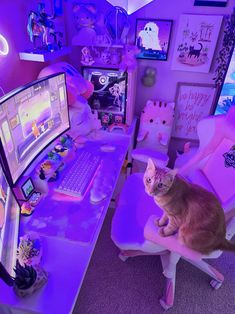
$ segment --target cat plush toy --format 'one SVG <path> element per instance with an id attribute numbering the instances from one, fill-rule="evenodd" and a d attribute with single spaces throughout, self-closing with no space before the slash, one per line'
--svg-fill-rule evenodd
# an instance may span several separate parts
<path id="1" fill-rule="evenodd" d="M 137 139 L 138 144 L 136 145 L 139 147 L 146 147 L 159 150 L 166 151 L 168 147 L 168 144 L 170 139 L 171 133 L 174 117 L 174 103 L 172 102 L 166 103 L 168 102 L 156 101 L 148 100 L 141 114 L 139 131 Z"/>
<path id="2" fill-rule="evenodd" d="M 226 232 L 225 218 L 223 209 L 220 203 L 214 194 L 197 185 L 191 183 L 176 174 L 176 170 L 165 168 L 161 168 L 156 166 L 150 158 L 144 176 L 144 180 L 145 190 L 147 194 L 153 197 L 155 202 L 164 212 L 161 218 L 156 220 L 156 225 L 160 227 L 159 232 L 161 236 L 169 236 L 178 231 L 179 241 L 188 247 L 203 254 L 208 254 L 215 250 L 222 250 L 235 251 L 235 244 L 231 243 L 225 238 Z"/>

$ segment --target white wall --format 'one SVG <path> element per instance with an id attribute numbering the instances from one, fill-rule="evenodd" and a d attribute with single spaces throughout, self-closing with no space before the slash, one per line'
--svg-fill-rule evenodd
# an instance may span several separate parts
<path id="1" fill-rule="evenodd" d="M 171 101 L 175 99 L 176 88 L 177 82 L 202 83 L 213 84 L 215 58 L 217 54 L 223 31 L 221 30 L 210 73 L 202 73 L 183 71 L 175 71 L 171 70 L 171 65 L 178 25 L 180 15 L 185 13 L 198 14 L 203 14 L 222 15 L 231 14 L 232 12 L 233 5 L 235 5 L 234 0 L 229 0 L 226 8 L 214 7 L 193 6 L 194 0 L 156 0 L 132 15 L 131 16 L 132 26 L 131 35 L 132 33 L 131 40 L 134 41 L 134 35 L 135 31 L 134 27 L 136 18 L 148 18 L 173 19 L 173 25 L 169 50 L 168 61 L 138 60 L 138 83 L 137 94 L 136 113 L 139 113 L 145 104 L 147 99 L 156 99 Z M 152 87 L 144 87 L 141 83 L 141 77 L 146 66 L 152 66 L 157 68 L 157 83 Z"/>

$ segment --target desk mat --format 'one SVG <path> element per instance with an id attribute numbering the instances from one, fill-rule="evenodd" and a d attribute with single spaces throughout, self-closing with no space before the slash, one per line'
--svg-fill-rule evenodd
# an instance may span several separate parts
<path id="1" fill-rule="evenodd" d="M 85 199 L 81 202 L 77 202 L 76 198 L 72 198 L 68 196 L 61 195 L 55 192 L 52 197 L 48 196 L 40 202 L 39 206 L 35 210 L 31 217 L 23 217 L 24 232 L 33 231 L 48 236 L 58 237 L 73 241 L 75 241 L 85 245 L 91 243 L 95 233 L 104 208 L 103 204 L 94 205 L 89 202 L 89 199 Z"/>

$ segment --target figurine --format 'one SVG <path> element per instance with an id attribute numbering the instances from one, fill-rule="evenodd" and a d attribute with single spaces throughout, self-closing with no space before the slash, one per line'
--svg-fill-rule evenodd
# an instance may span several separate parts
<path id="1" fill-rule="evenodd" d="M 45 32 L 45 28 L 38 22 L 38 16 L 36 12 L 32 11 L 30 11 L 28 18 L 27 30 L 30 38 L 30 40 L 33 44 L 34 50 L 36 50 L 36 38 L 40 37 L 40 36 L 44 37 L 43 33 Z"/>
<path id="2" fill-rule="evenodd" d="M 144 74 L 142 78 L 142 84 L 147 87 L 151 87 L 155 84 L 156 80 L 156 69 L 152 67 L 146 67 L 145 72 L 144 70 Z"/>
<path id="3" fill-rule="evenodd" d="M 104 130 L 106 130 L 108 127 L 110 123 L 111 117 L 108 113 L 102 113 L 101 118 L 101 123 Z"/>
<path id="4" fill-rule="evenodd" d="M 24 202 L 21 206 L 21 214 L 24 216 L 28 216 L 32 215 L 33 211 L 34 213 L 34 207 L 29 203 L 31 202 Z"/>
<path id="5" fill-rule="evenodd" d="M 115 97 L 114 98 L 113 104 L 116 108 L 117 106 L 119 110 L 122 111 L 122 103 L 120 97 L 124 95 L 125 93 L 125 82 L 123 81 L 119 82 L 121 83 L 116 83 L 111 87 L 109 89 L 110 94 Z"/>
<path id="6" fill-rule="evenodd" d="M 81 51 L 82 55 L 81 62 L 83 65 L 91 65 L 95 62 L 92 57 L 90 52 L 89 48 L 85 47 L 83 47 Z"/>

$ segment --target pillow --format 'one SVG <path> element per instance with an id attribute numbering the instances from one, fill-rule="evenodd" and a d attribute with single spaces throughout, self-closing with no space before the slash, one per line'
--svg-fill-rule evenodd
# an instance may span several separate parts
<path id="1" fill-rule="evenodd" d="M 235 143 L 228 139 L 224 139 L 217 147 L 202 169 L 203 172 L 212 186 L 215 191 L 217 195 L 223 203 L 227 202 L 232 196 L 235 196 L 235 169 L 234 164 L 230 165 L 226 162 L 227 158 L 226 159 L 227 153 L 231 152 L 233 147 Z M 235 150 L 233 155 L 235 158 Z"/>

